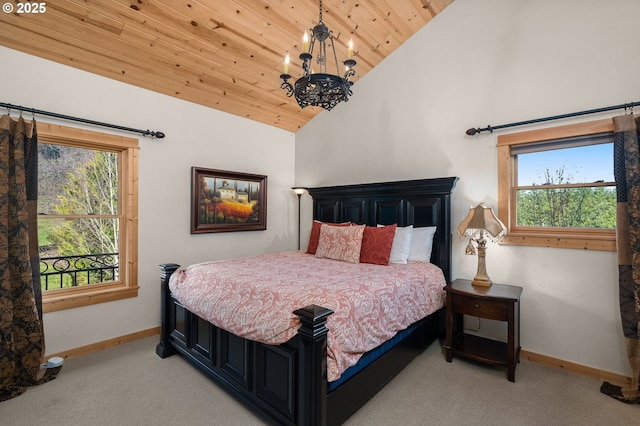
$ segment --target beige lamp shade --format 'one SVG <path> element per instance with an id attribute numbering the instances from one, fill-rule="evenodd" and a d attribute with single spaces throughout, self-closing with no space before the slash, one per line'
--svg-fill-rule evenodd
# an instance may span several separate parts
<path id="1" fill-rule="evenodd" d="M 506 227 L 496 216 L 491 207 L 486 207 L 483 203 L 479 203 L 475 208 L 471 207 L 468 214 L 458 227 L 458 234 L 462 237 L 467 236 L 475 238 L 479 237 L 482 231 L 486 231 L 490 240 L 495 241 L 506 233 Z"/>

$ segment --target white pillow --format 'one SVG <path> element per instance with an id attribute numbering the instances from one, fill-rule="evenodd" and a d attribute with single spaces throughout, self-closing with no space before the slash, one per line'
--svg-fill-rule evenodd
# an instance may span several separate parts
<path id="1" fill-rule="evenodd" d="M 420 262 L 429 263 L 431 258 L 433 239 L 437 228 L 435 225 L 430 227 L 425 227 L 413 228 L 412 233 L 410 250 L 408 258 L 408 262 Z"/>
<path id="2" fill-rule="evenodd" d="M 403 264 L 407 264 L 411 246 L 412 234 L 413 226 L 409 226 L 405 227 L 397 227 L 395 233 L 389 259 L 389 263 Z M 378 227 L 382 227 L 384 225 L 378 225 Z"/>

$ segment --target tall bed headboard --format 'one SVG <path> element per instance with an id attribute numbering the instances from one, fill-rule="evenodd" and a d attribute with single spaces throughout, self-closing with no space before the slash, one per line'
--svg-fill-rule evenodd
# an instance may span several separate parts
<path id="1" fill-rule="evenodd" d="M 451 254 L 452 240 L 451 217 L 451 194 L 458 179 L 456 176 L 440 178 L 335 186 L 307 188 L 313 199 L 313 218 L 320 221 L 336 223 L 350 221 L 371 226 L 397 224 L 403 226 L 413 225 L 415 227 L 436 226 L 431 261 L 442 269 L 447 282 L 451 282 Z"/>

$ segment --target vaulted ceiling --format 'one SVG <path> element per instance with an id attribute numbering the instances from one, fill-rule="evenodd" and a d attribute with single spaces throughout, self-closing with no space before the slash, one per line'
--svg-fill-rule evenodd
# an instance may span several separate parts
<path id="1" fill-rule="evenodd" d="M 322 110 L 317 107 L 300 108 L 293 97 L 288 97 L 280 87 L 284 55 L 289 51 L 292 58 L 289 72 L 295 80 L 302 72 L 297 56 L 302 50 L 302 34 L 318 22 L 319 0 L 58 0 L 43 2 L 44 11 L 22 0 L 23 5 L 11 1 L 12 11 L 4 4 L 0 19 L 0 45 L 137 86 L 295 132 Z M 348 41 L 353 38 L 356 76 L 352 79 L 357 95 L 357 81 L 449 5 L 454 0 L 323 0 L 323 21 L 333 32 L 338 60 L 346 59 Z M 42 13 L 18 13 L 20 8 L 23 12 L 36 10 Z"/>

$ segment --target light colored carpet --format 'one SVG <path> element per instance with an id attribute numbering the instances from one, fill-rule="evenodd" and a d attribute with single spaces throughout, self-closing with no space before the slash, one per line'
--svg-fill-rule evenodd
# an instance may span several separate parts
<path id="1" fill-rule="evenodd" d="M 440 344 L 436 342 L 417 358 L 348 421 L 346 425 L 640 425 L 640 405 L 627 405 L 600 394 L 600 382 L 526 361 L 517 366 L 515 383 L 507 382 L 505 370 L 456 358 L 450 364 L 445 361 Z M 150 337 L 112 349 L 65 361 L 62 371 L 55 380 L 30 389 L 22 396 L 0 403 L 0 422 L 3 426 L 26 425 L 259 425 L 268 423 L 246 408 L 177 355 L 162 360 L 154 354 L 158 337 Z"/>

